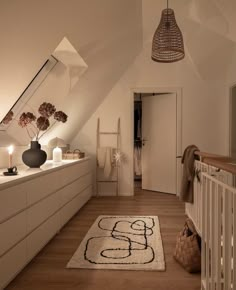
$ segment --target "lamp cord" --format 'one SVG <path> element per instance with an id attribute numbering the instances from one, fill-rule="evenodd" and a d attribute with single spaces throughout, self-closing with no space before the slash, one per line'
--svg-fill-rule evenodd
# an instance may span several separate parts
<path id="1" fill-rule="evenodd" d="M 169 0 L 167 0 L 167 25 L 169 25 Z"/>

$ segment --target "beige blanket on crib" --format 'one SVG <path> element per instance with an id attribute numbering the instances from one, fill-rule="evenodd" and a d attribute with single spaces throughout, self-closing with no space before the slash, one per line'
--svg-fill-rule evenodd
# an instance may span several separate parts
<path id="1" fill-rule="evenodd" d="M 194 202 L 193 197 L 193 187 L 195 171 L 194 164 L 195 156 L 195 151 L 199 151 L 198 147 L 194 145 L 189 145 L 184 151 L 183 158 L 182 156 L 183 172 L 181 186 L 180 196 L 180 200 L 184 201 L 185 202 L 192 203 Z"/>

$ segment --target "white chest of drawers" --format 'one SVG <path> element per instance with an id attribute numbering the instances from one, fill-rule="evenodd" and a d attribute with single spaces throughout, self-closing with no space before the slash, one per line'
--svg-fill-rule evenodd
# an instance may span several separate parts
<path id="1" fill-rule="evenodd" d="M 81 160 L 64 162 L 58 166 L 49 161 L 43 166 L 41 170 L 22 170 L 18 176 L 14 177 L 6 177 L 0 176 L 0 290 L 4 288 L 65 224 L 91 197 L 92 193 L 92 181 L 90 161 L 88 157 Z"/>

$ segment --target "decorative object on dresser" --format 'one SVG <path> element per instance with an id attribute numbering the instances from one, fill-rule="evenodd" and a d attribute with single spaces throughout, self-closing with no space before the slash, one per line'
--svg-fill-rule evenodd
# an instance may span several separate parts
<path id="1" fill-rule="evenodd" d="M 33 168 L 38 168 L 45 163 L 46 159 L 47 159 L 47 155 L 45 151 L 41 149 L 41 146 L 38 141 L 31 141 L 30 145 L 30 149 L 27 150 L 23 152 L 22 159 L 25 165 L 26 164 L 28 167 Z"/>
<path id="2" fill-rule="evenodd" d="M 14 150 L 14 146 L 12 145 L 11 144 L 8 148 L 9 160 L 9 164 L 8 168 L 12 168 L 12 158 Z"/>
<path id="3" fill-rule="evenodd" d="M 76 149 L 72 151 L 70 150 L 69 150 L 65 153 L 63 155 L 63 159 L 80 159 L 85 157 L 85 153 L 79 150 L 80 149 Z"/>
<path id="4" fill-rule="evenodd" d="M 3 172 L 3 175 L 8 176 L 13 176 L 18 174 L 17 167 L 15 166 L 13 166 L 13 157 L 14 147 L 13 145 L 9 145 L 11 146 L 7 147 L 8 155 L 9 155 L 9 159 L 7 171 Z"/>
<path id="5" fill-rule="evenodd" d="M 52 139 L 51 139 L 48 144 L 49 149 L 50 148 L 54 148 L 53 151 L 53 162 L 62 162 L 62 149 L 60 148 L 65 147 L 67 147 L 67 145 L 64 140 L 57 137 L 56 137 Z"/>
<path id="6" fill-rule="evenodd" d="M 41 150 L 41 146 L 38 142 L 43 135 L 51 128 L 55 125 L 56 122 L 60 122 L 65 123 L 68 117 L 63 111 L 56 111 L 56 107 L 50 103 L 43 102 L 39 107 L 38 112 L 41 115 L 37 118 L 34 113 L 30 112 L 23 112 L 17 121 L 19 126 L 26 129 L 27 134 L 31 140 L 31 148 L 27 150 L 23 153 L 22 159 L 24 163 L 28 166 L 32 168 L 37 168 L 41 166 L 47 159 L 47 155 L 45 151 Z M 14 115 L 11 110 L 6 116 L 1 123 L 5 125 L 9 124 L 13 120 Z M 54 121 L 51 125 L 49 119 L 53 117 Z M 38 157 L 38 162 L 36 161 Z"/>
<path id="7" fill-rule="evenodd" d="M 17 168 L 18 167 L 14 166 L 6 169 L 9 170 L 7 172 L 3 172 L 3 175 L 8 176 L 14 176 L 18 174 Z"/>
<path id="8" fill-rule="evenodd" d="M 73 256 L 67 265 L 67 268 L 105 269 L 130 270 L 148 270 L 165 271 L 165 265 L 164 257 L 159 221 L 157 216 L 99 216 L 94 223 L 83 240 Z"/>

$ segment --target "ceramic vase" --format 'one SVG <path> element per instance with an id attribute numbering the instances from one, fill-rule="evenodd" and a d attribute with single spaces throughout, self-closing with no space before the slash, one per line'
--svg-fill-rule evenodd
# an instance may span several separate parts
<path id="1" fill-rule="evenodd" d="M 39 141 L 31 141 L 30 147 L 31 148 L 23 152 L 22 159 L 25 165 L 26 164 L 28 167 L 33 168 L 40 168 L 40 166 L 44 164 L 47 158 L 47 155 L 45 151 L 41 149 L 41 145 L 37 142 Z"/>

